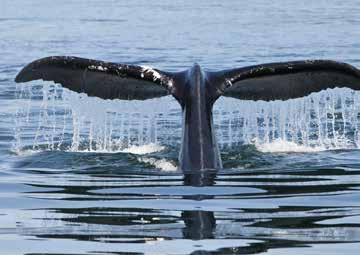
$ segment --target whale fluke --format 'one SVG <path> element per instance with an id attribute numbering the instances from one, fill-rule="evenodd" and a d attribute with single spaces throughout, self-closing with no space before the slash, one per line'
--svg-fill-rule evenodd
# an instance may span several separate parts
<path id="1" fill-rule="evenodd" d="M 309 60 L 307 61 L 300 61 L 273 63 L 264 64 L 229 70 L 222 71 L 214 73 L 215 77 L 222 82 L 218 84 L 219 94 L 225 96 L 232 97 L 244 100 L 262 100 L 266 101 L 279 100 L 284 100 L 306 96 L 314 92 L 318 92 L 327 88 L 346 87 L 356 90 L 360 90 L 360 71 L 354 67 L 348 64 L 329 60 Z"/>
<path id="2" fill-rule="evenodd" d="M 29 64 L 19 73 L 15 79 L 16 82 L 25 82 L 40 79 L 62 84 L 62 86 L 79 93 L 85 93 L 89 96 L 93 96 L 105 99 L 122 99 L 133 100 L 131 99 L 141 100 L 169 95 L 172 89 L 171 85 L 172 81 L 164 72 L 150 68 L 140 66 L 120 64 L 95 60 L 73 57 L 54 56 L 37 60 Z"/>
<path id="3" fill-rule="evenodd" d="M 54 81 L 71 90 L 106 99 L 134 99 L 141 100 L 168 95 L 174 96 L 180 104 L 183 112 L 183 126 L 181 150 L 179 157 L 179 166 L 184 172 L 189 171 L 222 168 L 222 162 L 213 129 L 212 109 L 215 102 L 220 96 L 232 97 L 245 100 L 284 100 L 301 97 L 329 88 L 346 87 L 356 90 L 360 90 L 360 70 L 348 64 L 327 60 L 298 61 L 278 63 L 271 63 L 215 72 L 204 71 L 196 63 L 191 69 L 175 73 L 167 72 L 140 66 L 120 64 L 73 57 L 49 57 L 31 62 L 17 75 L 15 82 L 23 82 L 40 79 Z"/>

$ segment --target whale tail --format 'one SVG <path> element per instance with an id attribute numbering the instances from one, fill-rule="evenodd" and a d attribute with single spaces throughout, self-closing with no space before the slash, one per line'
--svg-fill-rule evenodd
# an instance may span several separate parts
<path id="1" fill-rule="evenodd" d="M 350 88 L 354 90 L 360 90 L 360 70 L 348 64 L 329 60 L 310 60 L 306 61 L 300 61 L 271 63 L 210 73 L 215 85 L 217 89 L 217 97 L 222 96 L 231 97 L 244 100 L 260 100 L 267 101 L 292 99 L 306 96 L 314 92 L 318 92 L 327 88 L 344 87 Z"/>
<path id="2" fill-rule="evenodd" d="M 174 96 L 181 105 L 183 110 L 183 120 L 182 145 L 179 158 L 181 170 L 193 170 L 216 169 L 221 168 L 221 158 L 213 131 L 212 112 L 212 107 L 215 101 L 221 96 L 233 97 L 244 100 L 284 100 L 301 97 L 329 88 L 342 87 L 348 87 L 355 90 L 360 90 L 360 70 L 348 64 L 324 60 L 287 62 L 283 63 L 272 63 L 216 72 L 203 72 L 198 64 L 187 71 L 172 73 L 140 66 L 119 64 L 73 57 L 49 57 L 34 61 L 22 69 L 15 79 L 16 82 L 25 82 L 40 79 L 54 81 L 71 90 L 104 99 L 111 99 L 142 100 L 169 95 Z"/>
<path id="3" fill-rule="evenodd" d="M 24 82 L 41 79 L 61 84 L 64 87 L 79 93 L 85 93 L 89 96 L 98 97 L 104 99 L 142 100 L 174 94 L 170 73 L 163 72 L 149 67 L 114 63 L 75 57 L 56 56 L 39 59 L 29 64 L 22 69 L 15 79 L 16 82 Z"/>
<path id="4" fill-rule="evenodd" d="M 22 69 L 15 79 L 16 82 L 25 82 L 39 79 L 56 82 L 73 91 L 105 99 L 144 100 L 168 95 L 172 95 L 182 104 L 185 99 L 184 86 L 186 79 L 186 71 L 176 73 L 166 72 L 142 66 L 121 64 L 74 57 L 55 56 L 36 60 Z M 266 101 L 277 100 L 284 100 L 306 96 L 313 92 L 317 92 L 327 88 L 346 87 L 356 90 L 360 90 L 360 71 L 349 64 L 327 60 L 314 60 L 310 61 L 299 61 L 265 64 L 214 72 L 206 72 L 210 85 L 216 92 L 211 95 L 214 102 L 220 96 L 231 97 L 246 100 L 262 100 Z"/>

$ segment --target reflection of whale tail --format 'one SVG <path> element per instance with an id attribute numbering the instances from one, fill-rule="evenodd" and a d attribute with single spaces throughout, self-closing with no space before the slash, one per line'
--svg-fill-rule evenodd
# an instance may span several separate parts
<path id="1" fill-rule="evenodd" d="M 214 237 L 214 233 L 216 226 L 216 221 L 213 212 L 205 211 L 183 211 L 181 216 L 184 221 L 185 225 L 183 232 L 184 238 L 196 240 L 209 239 Z"/>

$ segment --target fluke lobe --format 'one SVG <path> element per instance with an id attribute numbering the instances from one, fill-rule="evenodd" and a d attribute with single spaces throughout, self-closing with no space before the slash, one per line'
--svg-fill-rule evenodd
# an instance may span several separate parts
<path id="1" fill-rule="evenodd" d="M 327 60 L 313 60 L 263 64 L 215 72 L 203 71 L 198 64 L 194 64 L 190 69 L 179 72 L 166 72 L 146 67 L 114 63 L 67 56 L 55 56 L 37 60 L 27 65 L 15 78 L 15 82 L 25 82 L 40 79 L 59 83 L 64 87 L 77 92 L 105 99 L 144 100 L 169 95 L 174 96 L 181 106 L 183 112 L 182 143 L 179 158 L 179 168 L 186 172 L 209 169 L 218 169 L 222 168 L 221 158 L 214 133 L 212 110 L 215 101 L 221 96 L 225 96 L 245 100 L 284 100 L 301 97 L 329 88 L 346 87 L 356 90 L 360 90 L 360 70 L 348 64 Z"/>

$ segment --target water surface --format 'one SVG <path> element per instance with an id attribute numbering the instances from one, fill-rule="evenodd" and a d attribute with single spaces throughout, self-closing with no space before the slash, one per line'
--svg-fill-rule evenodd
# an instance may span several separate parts
<path id="1" fill-rule="evenodd" d="M 260 0 L 249 3 L 209 1 L 88 1 L 2 0 L 0 12 L 0 251 L 4 254 L 285 254 L 297 252 L 303 254 L 357 254 L 360 246 L 360 146 L 359 94 L 346 90 L 327 91 L 304 99 L 269 104 L 220 100 L 215 107 L 215 120 L 225 168 L 217 173 L 184 175 L 176 169 L 180 138 L 180 109 L 170 97 L 148 102 L 112 102 L 87 98 L 39 81 L 18 88 L 13 80 L 17 72 L 29 61 L 50 55 L 72 55 L 118 62 L 147 65 L 170 71 L 186 69 L 196 61 L 206 69 L 215 70 L 265 62 L 320 58 L 340 60 L 360 67 L 359 18 L 360 7 L 353 1 L 306 1 L 299 3 L 283 0 L 272 3 Z"/>

